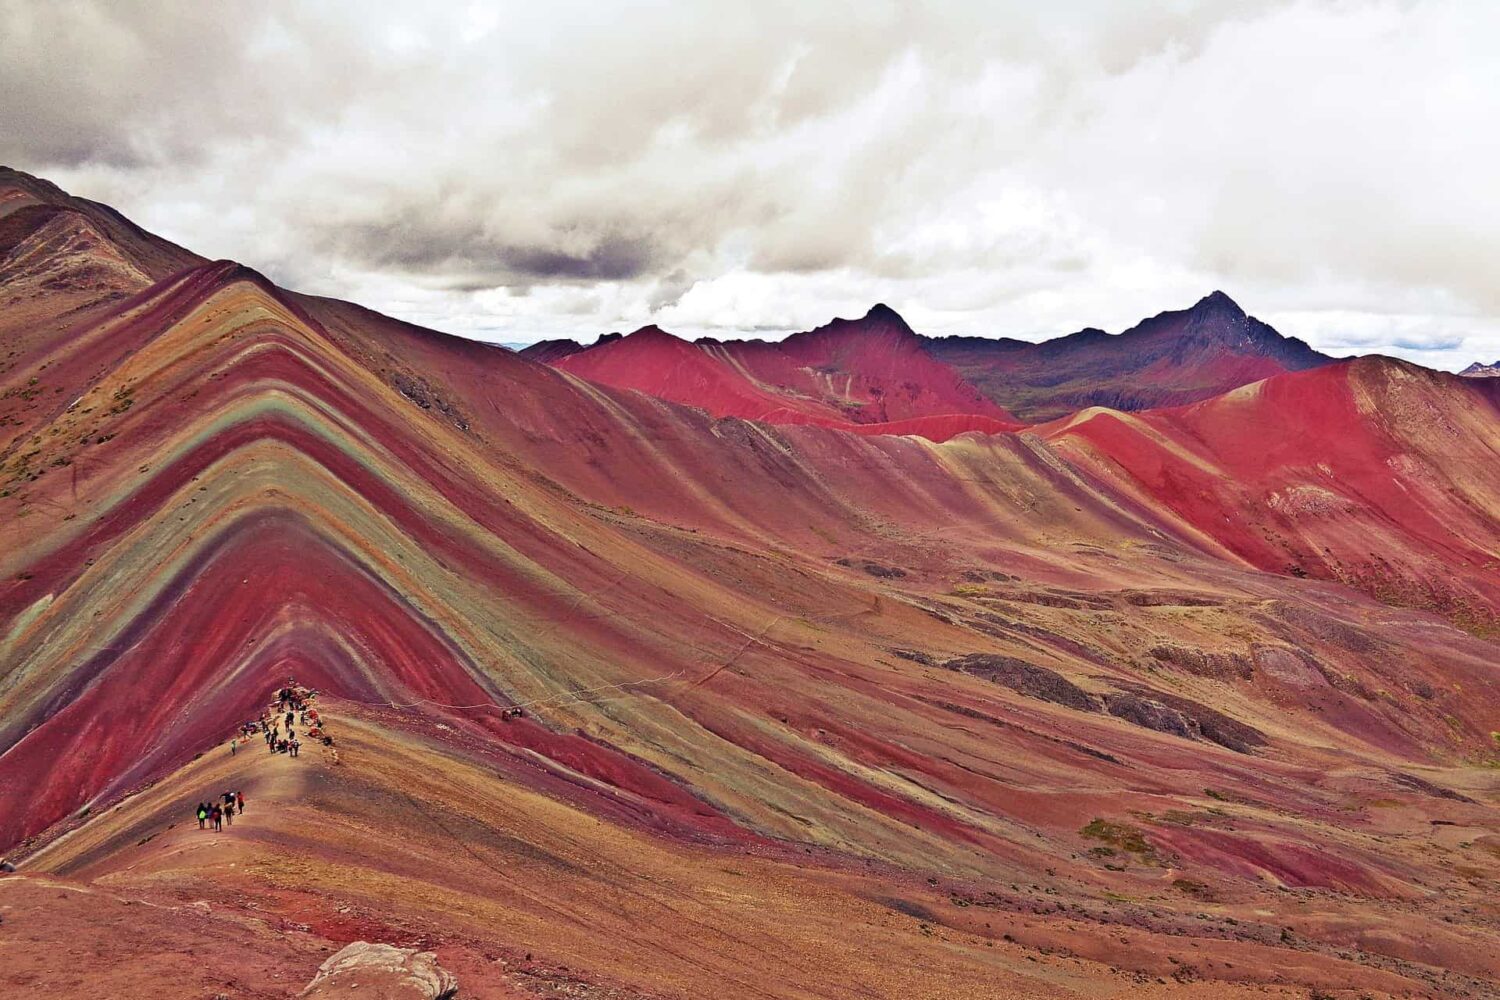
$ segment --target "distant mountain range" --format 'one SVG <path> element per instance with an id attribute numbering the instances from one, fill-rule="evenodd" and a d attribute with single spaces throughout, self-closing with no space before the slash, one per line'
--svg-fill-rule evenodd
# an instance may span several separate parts
<path id="1" fill-rule="evenodd" d="M 858 320 L 840 320 L 778 342 L 699 340 L 689 343 L 652 326 L 628 335 L 611 334 L 586 347 L 569 340 L 545 341 L 522 350 L 523 355 L 599 382 L 701 407 L 718 416 L 743 416 L 770 422 L 857 426 L 964 414 L 990 421 L 1036 423 L 1092 406 L 1137 410 L 1195 402 L 1272 375 L 1323 366 L 1333 359 L 1249 316 L 1223 292 L 1214 292 L 1188 309 L 1161 313 L 1116 336 L 1094 328 L 1042 343 L 970 336 L 935 338 L 918 335 L 893 309 L 879 304 Z"/>
<path id="2" fill-rule="evenodd" d="M 1476 361 L 1457 374 L 1467 377 L 1500 377 L 1500 360 L 1492 364 L 1484 364 Z"/>

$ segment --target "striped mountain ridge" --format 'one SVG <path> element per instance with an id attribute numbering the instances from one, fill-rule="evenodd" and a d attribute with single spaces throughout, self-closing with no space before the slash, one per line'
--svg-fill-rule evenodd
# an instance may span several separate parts
<path id="1" fill-rule="evenodd" d="M 94 240 L 13 240 L 0 272 L 24 302 L 1 314 L 0 418 L 0 848 L 22 871 L 0 887 L 36 934 L 88 939 L 91 916 L 31 906 L 24 888 L 66 884 L 112 913 L 118 896 L 159 907 L 159 928 L 88 972 L 123 997 L 160 981 L 176 949 L 223 956 L 242 933 L 304 983 L 329 949 L 360 937 L 428 941 L 477 996 L 514 996 L 564 982 L 587 996 L 687 997 L 709 977 L 723 996 L 1018 996 L 1131 988 L 1135 976 L 1162 977 L 1161 996 L 1346 985 L 1375 992 L 1475 990 L 1500 973 L 1488 924 L 1453 915 L 1484 904 L 1487 883 L 1447 842 L 1500 843 L 1494 773 L 1496 562 L 1496 393 L 1487 386 L 1374 359 L 1273 378 L 1188 407 L 1137 414 L 1098 409 L 1026 430 L 930 437 L 727 419 L 333 301 L 287 292 L 244 265 L 187 258 L 159 275 L 102 222 Z M 315 688 L 339 726 L 340 759 L 225 752 L 222 740 L 289 675 Z M 245 787 L 253 810 L 220 842 L 185 827 L 193 797 L 230 781 Z M 233 915 L 215 934 L 180 925 L 176 913 L 207 894 Z M 272 969 L 246 964 L 246 995 L 277 995 Z M 1276 428 L 1278 448 L 1246 449 L 1243 427 Z M 1193 976 L 1170 979 L 1186 939 L 1196 944 Z M 120 276 L 45 290 L 46 274 Z"/>

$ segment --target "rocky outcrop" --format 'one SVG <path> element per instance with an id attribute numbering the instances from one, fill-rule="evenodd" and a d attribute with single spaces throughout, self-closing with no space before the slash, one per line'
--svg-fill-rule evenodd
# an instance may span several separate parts
<path id="1" fill-rule="evenodd" d="M 1109 714 L 1140 727 L 1188 739 L 1197 739 L 1200 735 L 1199 729 L 1189 717 L 1155 699 L 1128 692 L 1111 692 L 1105 698 L 1105 708 Z"/>
<path id="2" fill-rule="evenodd" d="M 1138 685 L 1126 685 L 1130 690 L 1105 695 L 1105 708 L 1108 713 L 1136 725 L 1190 739 L 1203 739 L 1240 753 L 1249 753 L 1267 743 L 1265 735 L 1259 730 L 1190 699 Z"/>
<path id="3" fill-rule="evenodd" d="M 994 654 L 971 654 L 947 661 L 942 665 L 947 669 L 964 673 L 997 683 L 1030 697 L 1084 711 L 1098 711 L 1098 699 L 1055 671 L 1029 663 L 1016 657 Z"/>
<path id="4" fill-rule="evenodd" d="M 1175 666 L 1197 676 L 1226 680 L 1234 678 L 1249 679 L 1254 671 L 1250 657 L 1242 653 L 1230 651 L 1216 652 L 1170 644 L 1159 644 L 1149 649 L 1149 654 L 1157 661 Z"/>
<path id="5" fill-rule="evenodd" d="M 900 579 L 907 576 L 906 571 L 898 567 L 887 566 L 867 559 L 857 559 L 845 557 L 836 560 L 836 564 L 845 567 L 859 569 L 872 576 L 883 579 Z"/>
<path id="6" fill-rule="evenodd" d="M 1108 714 L 1137 726 L 1191 740 L 1205 740 L 1244 754 L 1267 744 L 1263 732 L 1193 700 L 1129 682 L 1113 681 L 1126 689 L 1095 694 L 1084 689 L 1057 672 L 1015 657 L 998 654 L 976 653 L 944 661 L 942 667 L 999 684 L 1025 696 L 1087 712 Z"/>
<path id="7" fill-rule="evenodd" d="M 458 985 L 457 978 L 438 964 L 434 953 L 401 948 L 386 944 L 359 941 L 351 943 L 324 962 L 314 978 L 300 995 L 306 998 L 358 997 L 362 1000 L 442 1000 L 456 996 Z"/>

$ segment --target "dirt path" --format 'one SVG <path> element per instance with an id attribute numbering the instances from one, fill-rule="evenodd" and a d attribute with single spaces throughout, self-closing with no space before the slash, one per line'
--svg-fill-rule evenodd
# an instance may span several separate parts
<path id="1" fill-rule="evenodd" d="M 302 799 L 312 770 L 332 766 L 332 752 L 306 739 L 298 757 L 269 752 L 260 734 L 252 734 L 231 754 L 226 741 L 166 779 L 175 786 L 167 797 L 134 795 L 109 809 L 107 823 L 89 821 L 51 842 L 24 860 L 23 869 L 54 870 L 51 861 L 65 855 L 71 860 L 55 871 L 66 875 L 88 877 L 93 859 L 111 857 L 111 869 L 122 873 L 202 866 L 202 850 L 216 851 L 214 865 L 234 865 L 244 861 L 244 844 L 267 839 L 282 810 Z M 238 791 L 246 797 L 245 811 L 215 833 L 210 820 L 200 831 L 195 814 L 198 802 L 221 803 L 225 791 Z M 130 836 L 137 840 L 121 852 L 119 843 Z"/>

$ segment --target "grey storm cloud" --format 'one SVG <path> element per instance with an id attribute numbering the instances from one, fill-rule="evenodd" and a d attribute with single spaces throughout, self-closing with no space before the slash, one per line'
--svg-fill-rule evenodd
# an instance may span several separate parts
<path id="1" fill-rule="evenodd" d="M 1500 200 L 1491 195 L 1500 155 L 1500 59 L 1486 49 L 1500 34 L 1500 5 L 1424 0 L 1345 0 L 1335 3 L 1192 0 L 1154 6 L 1103 2 L 603 3 L 452 5 L 0 0 L 0 161 L 42 174 L 207 254 L 243 259 L 282 281 L 488 340 L 592 334 L 653 321 L 688 334 L 798 329 L 887 300 L 926 331 L 1038 338 L 1092 325 L 1115 329 L 1225 286 L 1252 311 L 1329 350 L 1386 350 L 1450 368 L 1500 351 Z"/>
<path id="2" fill-rule="evenodd" d="M 367 264 L 434 277 L 442 287 L 476 289 L 508 285 L 526 286 L 541 281 L 624 281 L 652 273 L 656 250 L 649 237 L 614 233 L 573 234 L 570 239 L 529 245 L 506 242 L 476 227 L 431 227 L 416 219 L 351 225 L 334 232 L 328 250 L 354 256 Z"/>

